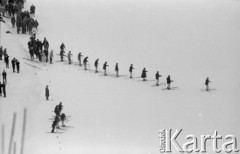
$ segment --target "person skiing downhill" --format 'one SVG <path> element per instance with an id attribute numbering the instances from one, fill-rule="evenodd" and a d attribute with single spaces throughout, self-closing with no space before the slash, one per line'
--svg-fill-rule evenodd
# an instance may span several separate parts
<path id="1" fill-rule="evenodd" d="M 51 133 L 54 133 L 56 127 L 57 128 L 59 129 L 59 123 L 60 119 L 59 116 L 55 116 L 55 118 L 52 124 L 52 128 Z"/>
<path id="2" fill-rule="evenodd" d="M 130 78 L 134 78 L 132 76 L 133 68 L 134 70 L 133 65 L 134 64 L 131 64 L 129 70 L 130 74 Z"/>
<path id="3" fill-rule="evenodd" d="M 118 63 L 116 63 L 115 68 L 116 73 L 116 77 L 119 77 L 119 70 Z"/>
<path id="4" fill-rule="evenodd" d="M 81 62 L 81 58 L 83 55 L 82 56 L 81 51 L 78 55 L 79 66 L 82 66 Z"/>
<path id="5" fill-rule="evenodd" d="M 209 91 L 209 84 L 211 81 L 210 82 L 209 78 L 208 76 L 205 82 L 206 87 L 206 91 Z"/>
<path id="6" fill-rule="evenodd" d="M 167 79 L 167 85 L 168 83 L 167 89 L 170 90 L 171 88 L 171 84 L 170 86 L 171 82 L 173 82 L 173 79 L 172 81 L 170 76 L 169 74 L 167 78 L 166 81 Z"/>
<path id="7" fill-rule="evenodd" d="M 94 62 L 95 69 L 95 73 L 98 73 L 98 67 L 99 61 L 98 63 L 99 59 L 95 59 L 97 60 Z"/>
<path id="8" fill-rule="evenodd" d="M 159 75 L 159 71 L 157 71 L 156 75 L 155 73 L 156 81 L 156 86 L 159 86 L 159 77 L 162 77 L 162 75 Z"/>
<path id="9" fill-rule="evenodd" d="M 86 70 L 87 70 L 88 57 L 85 57 L 83 61 L 85 71 Z"/>
<path id="10" fill-rule="evenodd" d="M 146 81 L 147 75 L 147 70 L 144 68 L 142 71 L 141 78 L 143 78 L 143 81 Z"/>
<path id="11" fill-rule="evenodd" d="M 107 75 L 107 68 L 108 66 L 106 61 L 103 66 L 104 74 L 106 77 Z"/>

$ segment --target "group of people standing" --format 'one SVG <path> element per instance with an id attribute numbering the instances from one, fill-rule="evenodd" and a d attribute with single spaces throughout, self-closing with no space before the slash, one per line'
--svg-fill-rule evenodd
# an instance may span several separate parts
<path id="1" fill-rule="evenodd" d="M 30 40 L 28 43 L 28 47 L 30 56 L 32 60 L 36 58 L 37 59 L 41 62 L 42 62 L 44 56 L 46 62 L 48 62 L 50 58 L 50 62 L 52 65 L 53 57 L 53 50 L 50 51 L 50 55 L 49 52 L 49 43 L 47 39 L 46 40 L 46 36 L 43 41 L 42 41 L 38 39 L 36 40 L 34 36 L 32 36 L 31 35 Z"/>

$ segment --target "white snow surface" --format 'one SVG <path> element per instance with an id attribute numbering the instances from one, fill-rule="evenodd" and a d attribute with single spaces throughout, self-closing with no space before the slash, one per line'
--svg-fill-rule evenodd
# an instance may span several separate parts
<path id="1" fill-rule="evenodd" d="M 240 138 L 239 112 L 240 90 L 240 48 L 239 44 L 240 40 L 240 1 L 234 0 L 119 0 L 26 0 L 25 10 L 33 3 L 36 7 L 36 19 L 40 22 L 37 37 L 42 40 L 46 36 L 55 55 L 53 64 L 32 62 L 24 59 L 29 57 L 27 46 L 29 35 L 16 35 L 16 29 L 11 28 L 10 20 L 5 18 L 6 24 L 1 23 L 1 46 L 6 47 L 11 59 L 15 57 L 20 60 L 21 69 L 19 74 L 13 73 L 10 64 L 10 69 L 6 69 L 4 63 L 0 60 L 0 72 L 4 69 L 8 72 L 7 98 L 0 97 L 0 124 L 5 126 L 5 153 L 7 153 L 11 129 L 13 113 L 17 112 L 17 120 L 14 140 L 17 144 L 17 151 L 20 151 L 23 109 L 27 108 L 27 130 L 25 141 L 24 154 L 155 154 L 159 153 L 159 129 L 183 129 L 181 136 L 192 134 L 196 136 L 205 135 L 213 135 L 215 129 L 224 137 L 230 133 Z M 77 55 L 80 51 L 85 56 L 89 56 L 90 66 L 90 71 L 84 71 L 83 67 L 65 62 L 57 62 L 61 59 L 57 55 L 62 41 L 66 46 L 66 51 L 72 50 L 73 60 L 77 63 Z M 54 117 L 53 108 L 62 101 L 64 107 L 63 111 L 69 118 L 66 130 L 56 130 L 63 133 L 50 134 L 52 121 L 48 119 Z M 169 91 L 164 89 L 166 85 L 155 87 L 154 75 L 158 71 L 164 76 L 160 79 L 160 83 L 166 82 L 167 75 L 171 75 L 174 81 L 172 86 L 179 89 Z M 100 69 L 106 60 L 109 64 L 110 76 L 105 77 L 102 72 L 95 75 L 93 65 L 96 58 L 100 58 Z M 135 66 L 134 76 L 139 77 L 144 66 L 148 71 L 148 82 L 142 82 L 140 78 L 129 79 L 128 69 L 131 63 Z M 218 90 L 204 93 L 200 90 L 205 88 L 204 83 L 207 76 L 212 82 L 210 86 Z M 46 84 L 50 87 L 50 101 L 45 100 L 44 92 Z M 121 77 L 114 78 L 114 65 L 118 62 Z M 208 153 L 213 153 L 212 144 L 208 143 Z M 12 35 L 4 33 L 8 30 L 12 31 Z M 27 65 L 26 63 L 39 67 L 40 69 Z M 180 144 L 187 141 L 179 139 Z M 179 153 L 174 148 L 172 153 Z"/>

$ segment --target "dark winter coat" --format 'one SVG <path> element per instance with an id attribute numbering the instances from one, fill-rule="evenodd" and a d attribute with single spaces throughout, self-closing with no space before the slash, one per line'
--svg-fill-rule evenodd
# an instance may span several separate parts
<path id="1" fill-rule="evenodd" d="M 141 76 L 141 78 L 146 78 L 147 77 L 147 73 L 146 75 L 147 72 L 146 69 L 143 69 Z"/>
<path id="2" fill-rule="evenodd" d="M 19 72 L 20 68 L 20 62 L 18 61 L 16 61 L 17 72 Z"/>
<path id="3" fill-rule="evenodd" d="M 95 67 L 99 66 L 98 65 L 98 60 L 96 60 L 94 64 Z"/>
<path id="4" fill-rule="evenodd" d="M 88 61 L 88 57 L 87 57 L 85 58 L 84 58 L 83 62 L 85 65 Z"/>
<path id="5" fill-rule="evenodd" d="M 160 79 L 158 78 L 162 76 L 158 74 L 160 73 L 156 73 L 155 78 L 156 76 L 156 80 Z"/>
<path id="6" fill-rule="evenodd" d="M 103 68 L 105 71 L 107 66 L 108 66 L 107 63 L 104 63 Z"/>
<path id="7" fill-rule="evenodd" d="M 50 93 L 49 95 L 49 90 L 47 86 L 45 89 L 45 96 L 48 97 L 49 97 Z"/>
<path id="8" fill-rule="evenodd" d="M 132 72 L 134 68 L 132 67 L 134 66 L 130 66 L 129 71 L 130 72 Z"/>
<path id="9" fill-rule="evenodd" d="M 167 80 L 167 84 L 170 84 L 172 81 L 169 75 L 166 80 Z"/>
<path id="10" fill-rule="evenodd" d="M 115 67 L 115 71 L 118 72 L 119 70 L 119 68 L 117 64 Z"/>
<path id="11" fill-rule="evenodd" d="M 205 82 L 205 85 L 208 86 L 211 81 L 207 78 Z"/>

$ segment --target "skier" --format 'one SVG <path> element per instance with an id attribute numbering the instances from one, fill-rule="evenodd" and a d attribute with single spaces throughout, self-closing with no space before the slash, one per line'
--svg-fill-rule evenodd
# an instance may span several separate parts
<path id="1" fill-rule="evenodd" d="M 7 72 L 6 74 L 5 70 L 3 70 L 2 75 L 3 79 L 3 83 L 6 83 L 7 85 Z"/>
<path id="2" fill-rule="evenodd" d="M 59 111 L 59 115 L 60 114 L 63 108 L 62 102 L 60 102 L 58 106 Z"/>
<path id="3" fill-rule="evenodd" d="M 167 85 L 168 83 L 167 89 L 170 90 L 171 88 L 171 84 L 170 86 L 171 82 L 173 82 L 173 80 L 171 80 L 170 75 L 169 74 L 167 78 L 166 81 L 167 79 Z"/>
<path id="4" fill-rule="evenodd" d="M 115 68 L 116 73 L 116 77 L 119 77 L 119 70 L 118 63 L 116 63 Z"/>
<path id="5" fill-rule="evenodd" d="M 79 66 L 82 66 L 81 62 L 81 58 L 83 55 L 82 56 L 81 51 L 78 55 Z"/>
<path id="6" fill-rule="evenodd" d="M 68 59 L 70 65 L 71 63 L 71 54 L 72 56 L 71 51 L 69 51 L 68 54 Z"/>
<path id="7" fill-rule="evenodd" d="M 20 71 L 20 63 L 17 59 L 16 61 L 17 73 L 21 72 Z"/>
<path id="8" fill-rule="evenodd" d="M 50 96 L 48 86 L 48 84 L 45 89 L 45 92 L 46 100 L 50 99 L 49 98 L 49 94 Z"/>
<path id="9" fill-rule="evenodd" d="M 83 61 L 85 71 L 86 70 L 87 70 L 88 57 L 85 57 Z"/>
<path id="10" fill-rule="evenodd" d="M 57 128 L 59 129 L 59 120 L 60 122 L 59 116 L 55 116 L 55 118 L 52 124 L 52 128 L 51 133 L 54 133 L 56 127 Z"/>
<path id="11" fill-rule="evenodd" d="M 145 68 L 142 70 L 141 78 L 143 78 L 143 81 L 146 81 L 147 73 L 146 75 L 147 71 Z"/>
<path id="12" fill-rule="evenodd" d="M 50 55 L 50 64 L 52 64 L 53 58 L 53 50 L 51 50 Z"/>
<path id="13" fill-rule="evenodd" d="M 15 74 L 15 70 L 16 60 L 14 57 L 11 62 L 12 64 L 13 71 Z"/>
<path id="14" fill-rule="evenodd" d="M 209 91 L 209 84 L 211 81 L 210 82 L 209 78 L 208 76 L 205 82 L 206 87 L 206 91 Z"/>
<path id="15" fill-rule="evenodd" d="M 159 86 L 159 77 L 162 77 L 162 75 L 159 75 L 159 71 L 157 71 L 156 75 L 155 73 L 156 81 L 156 86 Z"/>
<path id="16" fill-rule="evenodd" d="M 60 117 L 60 118 L 62 122 L 62 127 L 65 127 L 64 122 L 66 119 L 66 117 L 64 113 L 62 113 Z"/>
<path id="17" fill-rule="evenodd" d="M 9 57 L 7 53 L 4 58 L 5 64 L 6 64 L 6 68 L 9 68 Z"/>
<path id="18" fill-rule="evenodd" d="M 65 52 L 62 48 L 60 51 L 60 55 L 61 61 L 63 61 L 63 57 Z"/>
<path id="19" fill-rule="evenodd" d="M 132 76 L 133 68 L 134 70 L 133 65 L 134 64 L 131 64 L 129 70 L 130 74 L 130 78 L 134 78 Z"/>
<path id="20" fill-rule="evenodd" d="M 108 66 L 106 61 L 103 66 L 104 74 L 106 77 L 107 75 L 107 68 Z"/>
<path id="21" fill-rule="evenodd" d="M 46 38 L 45 36 L 43 42 L 44 50 L 47 50 L 48 52 L 49 47 L 49 43 Z"/>
<path id="22" fill-rule="evenodd" d="M 60 116 L 60 112 L 59 107 L 60 106 L 56 105 L 54 111 L 54 113 L 57 115 L 55 116 Z"/>
<path id="23" fill-rule="evenodd" d="M 64 50 L 65 48 L 65 46 L 63 42 L 60 46 L 60 50 Z"/>
<path id="24" fill-rule="evenodd" d="M 99 61 L 98 63 L 99 59 L 95 59 L 97 60 L 94 62 L 95 69 L 95 73 L 98 73 L 98 67 Z"/>

